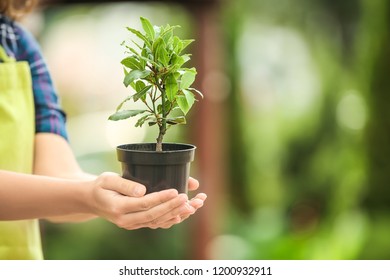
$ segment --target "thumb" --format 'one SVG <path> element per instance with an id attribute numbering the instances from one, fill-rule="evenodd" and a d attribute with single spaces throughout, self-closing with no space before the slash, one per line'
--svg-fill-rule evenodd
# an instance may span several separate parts
<path id="1" fill-rule="evenodd" d="M 134 197 L 141 197 L 145 195 L 146 191 L 146 187 L 143 185 L 134 181 L 129 180 L 121 178 L 121 182 L 122 181 L 124 182 L 120 184 L 120 189 L 119 193 L 120 193 L 127 196 Z"/>
<path id="2" fill-rule="evenodd" d="M 123 195 L 133 197 L 140 197 L 146 194 L 146 187 L 143 185 L 134 181 L 122 178 L 122 177 L 117 174 L 113 173 L 106 173 L 101 175 L 105 177 L 103 181 L 106 183 L 104 187 L 104 188 L 109 189 L 113 191 L 115 191 Z"/>

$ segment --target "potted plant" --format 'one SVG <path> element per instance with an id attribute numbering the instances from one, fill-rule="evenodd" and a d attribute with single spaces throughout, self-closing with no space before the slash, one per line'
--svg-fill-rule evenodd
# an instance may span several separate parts
<path id="1" fill-rule="evenodd" d="M 125 144 L 117 146 L 117 156 L 122 165 L 122 177 L 139 182 L 145 185 L 148 193 L 174 187 L 180 192 L 186 193 L 191 161 L 193 161 L 196 147 L 190 144 L 172 143 L 163 143 L 164 136 L 171 126 L 186 123 L 186 115 L 196 101 L 196 95 L 203 97 L 200 91 L 192 87 L 197 73 L 195 68 L 185 68 L 185 63 L 190 60 L 191 55 L 183 52 L 188 45 L 195 40 L 184 40 L 173 34 L 175 29 L 181 26 L 153 26 L 148 19 L 141 17 L 142 31 L 126 27 L 141 43 L 132 40 L 132 45 L 125 42 L 121 43 L 126 49 L 126 57 L 120 62 L 124 67 L 124 85 L 133 89 L 135 93 L 125 98 L 118 106 L 115 113 L 110 116 L 109 120 L 117 121 L 133 117 L 138 117 L 135 127 L 141 127 L 146 123 L 150 126 L 158 126 L 158 135 L 155 143 L 141 143 Z M 137 102 L 143 104 L 144 109 L 125 109 L 124 105 L 128 102 Z"/>

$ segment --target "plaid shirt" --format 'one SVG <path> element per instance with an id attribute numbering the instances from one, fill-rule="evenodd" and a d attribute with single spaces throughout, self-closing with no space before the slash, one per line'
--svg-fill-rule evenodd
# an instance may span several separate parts
<path id="1" fill-rule="evenodd" d="M 60 135 L 66 139 L 68 139 L 65 125 L 66 117 L 65 113 L 61 110 L 57 94 L 45 62 L 42 56 L 39 45 L 30 33 L 19 25 L 6 17 L 0 14 L 0 43 L 9 56 L 13 57 L 18 61 L 26 61 L 29 63 L 32 77 L 33 90 L 35 107 L 35 117 L 36 133 L 43 132 L 48 132 Z"/>

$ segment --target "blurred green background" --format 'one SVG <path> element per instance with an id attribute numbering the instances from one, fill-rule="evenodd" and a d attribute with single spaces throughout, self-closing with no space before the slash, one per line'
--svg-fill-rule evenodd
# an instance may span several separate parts
<path id="1" fill-rule="evenodd" d="M 42 222 L 45 259 L 374 259 L 390 259 L 390 109 L 390 77 L 390 2 L 385 0 L 251 0 L 227 1 L 208 7 L 205 3 L 200 11 L 212 9 L 212 22 L 219 36 L 206 43 L 217 44 L 221 61 L 218 71 L 203 73 L 204 92 L 205 98 L 197 106 L 204 102 L 224 109 L 223 122 L 227 129 L 215 127 L 215 133 L 220 135 L 225 161 L 222 184 L 214 193 L 210 185 L 202 191 L 211 193 L 205 207 L 194 217 L 168 230 L 147 230 L 125 231 L 103 220 L 97 220 L 81 224 L 51 224 Z M 26 26 L 35 33 L 41 44 L 67 114 L 71 146 L 84 170 L 96 174 L 106 171 L 121 172 L 115 153 L 115 145 L 133 141 L 154 141 L 155 130 L 134 128 L 132 122 L 111 123 L 106 120 L 124 96 L 130 94 L 122 83 L 123 74 L 119 63 L 125 53 L 120 43 L 129 37 L 125 26 L 139 27 L 139 16 L 147 17 L 155 24 L 181 25 L 180 36 L 197 39 L 198 12 L 173 2 L 114 2 L 97 4 L 49 5 L 43 7 L 25 21 Z M 187 126 L 174 128 L 166 141 L 195 142 L 202 129 L 198 124 L 196 133 L 190 123 L 196 123 L 200 113 L 196 110 Z M 192 176 L 202 179 L 202 160 L 194 160 Z M 198 39 L 192 46 L 194 53 L 202 52 Z M 218 92 L 208 92 L 214 83 L 218 83 Z M 208 216 L 218 221 L 204 223 Z M 197 64 L 198 54 L 191 62 Z"/>

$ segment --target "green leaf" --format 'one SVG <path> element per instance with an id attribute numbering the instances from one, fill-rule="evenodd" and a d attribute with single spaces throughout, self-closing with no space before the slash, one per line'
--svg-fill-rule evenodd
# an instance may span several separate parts
<path id="1" fill-rule="evenodd" d="M 158 51 L 161 45 L 163 45 L 164 48 L 166 46 L 164 46 L 165 44 L 163 40 L 160 36 L 159 38 L 158 38 L 154 41 L 152 46 L 152 50 L 154 57 L 154 61 L 156 61 L 157 63 L 158 57 Z"/>
<path id="2" fill-rule="evenodd" d="M 167 123 L 171 125 L 182 124 L 186 124 L 186 118 L 184 116 L 180 116 L 178 117 L 167 119 Z"/>
<path id="3" fill-rule="evenodd" d="M 166 44 L 167 44 L 172 40 L 173 34 L 173 27 L 169 27 L 169 29 L 164 31 L 160 36 L 161 36 Z"/>
<path id="4" fill-rule="evenodd" d="M 141 78 L 144 78 L 151 74 L 151 71 L 147 70 L 132 70 L 126 75 L 124 79 L 124 83 L 126 87 L 134 81 Z"/>
<path id="5" fill-rule="evenodd" d="M 137 69 L 142 70 L 141 64 L 140 63 L 135 56 L 130 56 L 126 58 L 124 58 L 120 63 L 128 68 L 133 69 Z"/>
<path id="6" fill-rule="evenodd" d="M 141 51 L 143 49 L 138 43 L 133 40 L 132 41 L 134 45 L 136 45 Z"/>
<path id="7" fill-rule="evenodd" d="M 140 91 L 146 86 L 144 82 L 140 80 L 139 80 L 135 83 L 135 87 L 134 87 L 137 93 L 138 92 Z"/>
<path id="8" fill-rule="evenodd" d="M 134 48 L 127 46 L 125 47 L 138 57 L 141 55 L 134 49 Z"/>
<path id="9" fill-rule="evenodd" d="M 185 62 L 183 58 L 174 53 L 171 58 L 171 65 L 177 69 L 179 69 Z"/>
<path id="10" fill-rule="evenodd" d="M 157 124 L 158 123 L 156 119 L 157 118 L 151 118 L 151 121 L 149 122 L 148 123 L 149 126 L 152 126 Z"/>
<path id="11" fill-rule="evenodd" d="M 181 40 L 182 44 L 182 48 L 181 51 L 182 51 L 189 45 L 196 40 L 190 39 L 188 40 Z"/>
<path id="12" fill-rule="evenodd" d="M 133 97 L 133 95 L 129 96 L 125 99 L 117 106 L 116 111 L 119 111 L 125 103 L 132 99 Z"/>
<path id="13" fill-rule="evenodd" d="M 137 51 L 130 47 L 126 46 L 126 48 L 127 48 L 134 54 L 136 58 L 138 58 L 141 65 L 141 69 L 145 69 L 146 65 L 146 61 L 149 61 L 147 49 L 143 48 L 140 55 Z M 155 62 L 151 61 L 149 62 L 153 63 Z"/>
<path id="14" fill-rule="evenodd" d="M 188 90 L 189 90 L 196 93 L 202 97 L 200 98 L 204 98 L 203 94 L 198 90 L 194 88 L 188 88 Z"/>
<path id="15" fill-rule="evenodd" d="M 172 102 L 175 98 L 177 94 L 178 90 L 178 86 L 177 81 L 174 76 L 174 75 L 170 74 L 172 75 L 168 75 L 165 82 L 166 84 L 166 93 L 168 100 Z"/>
<path id="16" fill-rule="evenodd" d="M 196 72 L 195 68 L 192 68 L 187 70 L 181 75 L 180 89 L 186 89 L 190 87 L 195 80 Z"/>
<path id="17" fill-rule="evenodd" d="M 137 93 L 136 84 L 133 80 L 132 84 L 131 82 L 130 85 L 134 90 L 136 90 Z"/>
<path id="18" fill-rule="evenodd" d="M 143 68 L 144 70 L 145 68 L 148 60 L 147 56 L 148 58 L 148 53 L 146 49 L 143 49 L 141 52 L 141 57 L 140 62 Z"/>
<path id="19" fill-rule="evenodd" d="M 162 27 L 160 26 L 155 26 L 154 24 L 153 29 L 154 27 L 155 37 L 159 37 L 160 35 L 160 34 Z"/>
<path id="20" fill-rule="evenodd" d="M 150 48 L 151 48 L 151 43 L 150 43 L 148 38 L 139 31 L 135 29 L 128 27 L 127 28 L 127 29 L 138 37 Z"/>
<path id="21" fill-rule="evenodd" d="M 172 37 L 171 35 L 173 30 L 176 28 L 180 28 L 181 26 L 179 25 L 171 26 L 168 24 L 165 29 L 164 27 L 160 35 L 162 37 L 163 37 L 167 35 L 169 33 L 170 36 Z"/>
<path id="22" fill-rule="evenodd" d="M 183 64 L 188 61 L 190 60 L 190 55 L 188 54 L 183 54 L 185 55 L 181 55 L 181 57 L 184 61 L 184 63 Z"/>
<path id="23" fill-rule="evenodd" d="M 135 127 L 142 127 L 142 126 L 146 120 L 148 120 L 152 114 L 147 114 L 149 115 L 146 115 L 142 117 L 136 122 Z"/>
<path id="24" fill-rule="evenodd" d="M 149 38 L 153 41 L 155 37 L 155 32 L 153 27 L 149 20 L 143 17 L 140 18 L 140 19 L 144 30 Z"/>
<path id="25" fill-rule="evenodd" d="M 168 100 L 167 99 L 164 105 L 165 107 L 165 112 L 171 111 L 172 103 Z M 157 107 L 157 110 L 158 114 L 164 115 L 164 113 L 162 109 L 162 105 L 160 103 Z"/>
<path id="26" fill-rule="evenodd" d="M 179 37 L 178 36 L 174 36 L 173 39 L 173 44 L 174 52 L 179 55 L 183 48 L 183 44 Z"/>
<path id="27" fill-rule="evenodd" d="M 145 69 L 147 62 L 148 62 L 154 66 L 158 66 L 158 64 L 157 63 L 153 61 L 153 54 L 151 53 L 149 48 L 145 47 L 142 50 L 140 55 L 137 51 L 130 47 L 128 47 L 129 50 L 134 53 L 139 60 L 143 70 L 144 69 Z"/>
<path id="28" fill-rule="evenodd" d="M 189 91 L 184 89 L 182 92 L 183 94 L 177 96 L 177 103 L 182 112 L 186 115 L 191 108 L 195 101 L 195 98 L 192 92 Z"/>
<path id="29" fill-rule="evenodd" d="M 157 53 L 158 60 L 163 66 L 167 66 L 169 63 L 169 55 L 164 46 L 162 45 L 161 44 L 158 48 L 156 53 Z"/>
<path id="30" fill-rule="evenodd" d="M 149 91 L 152 86 L 151 85 L 147 85 L 149 86 L 146 86 L 140 90 L 140 91 L 133 95 L 133 98 L 135 102 L 139 99 L 145 100 L 145 96 L 148 91 Z"/>
<path id="31" fill-rule="evenodd" d="M 145 87 L 145 84 L 141 81 L 137 81 L 137 83 L 131 83 L 131 85 L 136 91 L 136 93 L 130 96 L 129 96 L 125 99 L 117 106 L 116 111 L 118 111 L 122 108 L 124 104 L 132 99 L 136 102 L 140 97 L 143 101 L 145 97 L 145 95 L 147 92 L 152 86 Z"/>
<path id="32" fill-rule="evenodd" d="M 110 120 L 116 121 L 125 119 L 136 116 L 137 115 L 141 114 L 147 111 L 148 110 L 124 110 L 115 113 L 110 116 L 109 119 Z"/>

